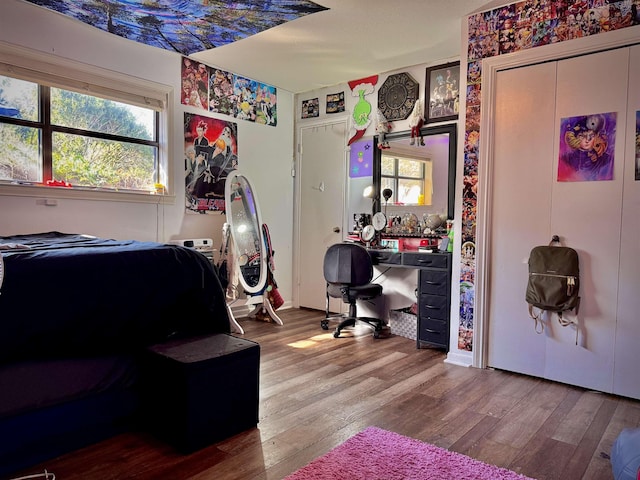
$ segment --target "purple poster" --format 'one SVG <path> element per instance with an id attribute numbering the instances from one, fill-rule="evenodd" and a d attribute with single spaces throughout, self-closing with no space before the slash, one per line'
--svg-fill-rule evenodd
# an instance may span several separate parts
<path id="1" fill-rule="evenodd" d="M 558 173 L 558 182 L 592 181 L 613 180 L 614 152 L 617 114 L 614 112 L 606 113 L 564 118 L 561 121 Z"/>
<path id="2" fill-rule="evenodd" d="M 352 178 L 372 176 L 373 154 L 373 139 L 357 141 L 351 144 L 350 149 L 349 176 Z"/>

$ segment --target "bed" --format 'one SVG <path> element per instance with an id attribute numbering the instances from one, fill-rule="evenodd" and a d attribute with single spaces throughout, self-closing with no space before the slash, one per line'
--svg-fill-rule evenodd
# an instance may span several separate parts
<path id="1" fill-rule="evenodd" d="M 148 346 L 182 337 L 231 332 L 224 293 L 215 269 L 207 258 L 194 250 L 181 246 L 149 242 L 107 239 L 78 234 L 46 233 L 0 237 L 0 244 L 4 265 L 4 278 L 0 291 L 0 476 L 7 473 L 130 428 L 140 406 L 139 385 L 141 352 Z"/>

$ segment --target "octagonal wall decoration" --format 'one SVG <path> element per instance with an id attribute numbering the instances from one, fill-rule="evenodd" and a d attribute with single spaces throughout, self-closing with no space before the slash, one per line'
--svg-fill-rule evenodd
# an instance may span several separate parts
<path id="1" fill-rule="evenodd" d="M 418 83 L 407 72 L 390 75 L 378 90 L 378 108 L 388 121 L 403 120 L 408 118 L 412 111 L 419 96 Z"/>

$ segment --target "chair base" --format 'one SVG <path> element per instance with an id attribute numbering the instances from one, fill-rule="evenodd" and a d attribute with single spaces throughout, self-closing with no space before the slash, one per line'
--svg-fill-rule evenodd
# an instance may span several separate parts
<path id="1" fill-rule="evenodd" d="M 327 317 L 321 321 L 321 325 L 322 329 L 326 330 L 330 329 L 328 325 L 330 319 L 341 319 L 341 321 L 334 331 L 333 336 L 338 339 L 343 328 L 354 327 L 358 324 L 363 324 L 373 329 L 373 338 L 379 338 L 385 335 L 386 331 L 390 330 L 389 326 L 381 319 L 379 319 L 368 317 L 356 317 L 344 315 L 340 315 L 334 316 Z"/>

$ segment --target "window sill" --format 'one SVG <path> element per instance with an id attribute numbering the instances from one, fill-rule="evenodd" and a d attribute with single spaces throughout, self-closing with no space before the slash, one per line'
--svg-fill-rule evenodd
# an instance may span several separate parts
<path id="1" fill-rule="evenodd" d="M 0 196 L 12 196 L 65 199 L 101 201 L 135 203 L 164 204 L 175 204 L 175 195 L 161 194 L 142 192 L 119 192 L 108 190 L 104 190 L 85 188 L 71 188 L 39 185 L 23 184 L 0 184 Z"/>

